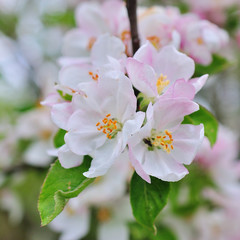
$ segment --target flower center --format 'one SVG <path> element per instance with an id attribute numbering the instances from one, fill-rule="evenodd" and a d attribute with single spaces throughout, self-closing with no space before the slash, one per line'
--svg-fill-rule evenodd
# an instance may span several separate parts
<path id="1" fill-rule="evenodd" d="M 166 152 L 169 153 L 174 149 L 173 144 L 173 140 L 171 132 L 170 132 L 167 130 L 166 130 L 163 132 L 156 132 L 155 128 L 154 130 L 153 128 L 152 131 L 151 137 L 147 138 L 148 139 L 143 139 L 144 143 L 147 145 L 149 150 L 154 150 L 155 146 L 158 149 L 162 149 Z"/>
<path id="2" fill-rule="evenodd" d="M 156 49 L 159 50 L 161 47 L 160 38 L 156 36 L 150 36 L 146 38 L 148 39 L 146 40 L 149 40 Z"/>
<path id="3" fill-rule="evenodd" d="M 99 75 L 97 74 L 92 73 L 94 72 L 89 71 L 89 75 L 91 76 L 94 81 L 98 81 L 99 77 Z"/>
<path id="4" fill-rule="evenodd" d="M 157 87 L 158 94 L 160 95 L 166 86 L 168 86 L 170 82 L 171 81 L 167 80 L 167 76 L 162 74 L 161 74 L 157 81 L 156 85 Z"/>
<path id="5" fill-rule="evenodd" d="M 103 207 L 99 209 L 97 213 L 97 219 L 101 222 L 107 222 L 111 217 L 111 213 L 109 209 Z"/>
<path id="6" fill-rule="evenodd" d="M 197 40 L 198 45 L 203 45 L 204 43 L 203 39 L 200 37 L 198 37 Z"/>
<path id="7" fill-rule="evenodd" d="M 115 137 L 120 130 L 121 132 L 122 126 L 123 125 L 116 120 L 117 119 L 111 118 L 111 114 L 107 114 L 102 120 L 102 124 L 101 122 L 97 122 L 96 126 L 98 131 L 102 131 L 105 134 L 108 139 L 111 139 Z"/>

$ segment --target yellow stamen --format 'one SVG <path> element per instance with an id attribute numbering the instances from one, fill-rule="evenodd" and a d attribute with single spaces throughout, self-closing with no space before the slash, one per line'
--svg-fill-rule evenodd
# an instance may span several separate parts
<path id="1" fill-rule="evenodd" d="M 160 44 L 161 39 L 157 36 L 150 36 L 146 38 L 148 39 L 146 40 L 149 40 L 156 49 L 159 50 L 161 47 L 161 42 Z"/>
<path id="2" fill-rule="evenodd" d="M 161 74 L 157 81 L 156 85 L 157 87 L 158 94 L 160 95 L 166 86 L 168 86 L 170 82 L 171 81 L 167 80 L 167 76 L 165 74 L 165 76 L 162 74 Z"/>
<path id="3" fill-rule="evenodd" d="M 157 132 L 153 128 L 151 137 L 148 139 L 147 143 L 149 146 L 150 147 L 156 147 L 160 149 L 162 149 L 168 153 L 169 153 L 174 149 L 173 144 L 174 141 L 172 137 L 172 133 L 167 130 L 166 130 L 163 132 Z"/>
<path id="4" fill-rule="evenodd" d="M 197 38 L 197 42 L 199 45 L 203 45 L 204 43 L 203 39 L 200 37 Z"/>
<path id="5" fill-rule="evenodd" d="M 89 71 L 89 75 L 91 76 L 94 81 L 98 81 L 99 77 L 99 75 L 97 74 L 93 74 L 93 72 Z"/>
<path id="6" fill-rule="evenodd" d="M 107 114 L 102 120 L 102 125 L 99 121 L 96 125 L 98 131 L 100 131 L 105 134 L 108 139 L 112 139 L 117 133 L 117 132 L 121 130 L 122 125 L 116 120 L 111 119 L 111 114 Z"/>

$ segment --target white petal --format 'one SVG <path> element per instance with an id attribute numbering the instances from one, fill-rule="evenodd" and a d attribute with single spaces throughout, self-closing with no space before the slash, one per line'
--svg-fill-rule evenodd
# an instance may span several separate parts
<path id="1" fill-rule="evenodd" d="M 75 154 L 68 148 L 66 144 L 59 148 L 58 153 L 59 160 L 62 166 L 63 167 L 68 169 L 69 168 L 75 167 L 80 165 L 83 161 L 83 156 L 80 156 Z"/>
<path id="2" fill-rule="evenodd" d="M 90 65 L 84 64 L 72 64 L 72 65 L 62 68 L 59 74 L 59 83 L 62 85 L 72 88 L 73 90 L 77 90 L 77 87 L 80 82 L 89 82 L 93 81 L 93 80 L 89 74 L 90 71 L 92 71 L 92 69 Z"/>
<path id="3" fill-rule="evenodd" d="M 107 142 L 102 147 L 97 149 L 94 153 L 93 159 L 91 163 L 91 166 L 88 171 L 83 174 L 85 176 L 89 178 L 91 178 L 101 176 L 105 174 L 113 164 L 117 157 L 119 156 L 120 152 L 115 152 L 115 148 L 117 147 L 117 138 L 109 140 L 107 140 Z"/>
<path id="4" fill-rule="evenodd" d="M 51 113 L 51 116 L 54 123 L 60 128 L 67 130 L 67 124 L 70 117 L 73 111 L 72 108 L 72 104 L 69 102 L 63 102 L 65 103 L 61 103 L 53 105 Z"/>
<path id="5" fill-rule="evenodd" d="M 94 65 L 100 66 L 105 64 L 108 63 L 108 58 L 109 56 L 113 58 L 118 59 L 122 58 L 124 55 L 125 47 L 121 40 L 119 38 L 112 36 L 108 35 L 110 34 L 105 34 L 98 38 L 98 39 L 95 43 L 92 48 L 91 54 L 91 58 L 93 62 Z"/>
<path id="6" fill-rule="evenodd" d="M 148 149 L 143 157 L 144 159 L 143 168 L 146 173 L 152 176 L 154 176 L 162 180 L 171 182 L 178 181 L 184 177 L 188 172 L 188 170 L 181 164 L 177 162 L 172 158 L 170 154 L 167 153 L 163 151 L 165 150 L 160 150 L 148 151 Z"/>
<path id="7" fill-rule="evenodd" d="M 179 127 L 176 131 L 172 133 L 174 141 L 173 140 L 173 145 L 174 149 L 171 152 L 171 154 L 174 159 L 180 163 L 189 164 L 192 162 L 199 148 L 200 147 L 204 137 L 204 128 L 202 124 L 197 126 L 192 125 L 188 124 L 184 124 L 179 126 Z"/>

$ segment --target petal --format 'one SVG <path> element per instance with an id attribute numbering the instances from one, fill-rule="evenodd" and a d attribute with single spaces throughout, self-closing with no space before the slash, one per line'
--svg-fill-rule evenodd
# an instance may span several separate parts
<path id="1" fill-rule="evenodd" d="M 134 55 L 134 59 L 135 59 L 140 62 L 148 65 L 153 66 L 153 64 L 157 55 L 157 51 L 156 50 L 153 46 L 148 40 L 144 45 L 142 45 Z"/>
<path id="2" fill-rule="evenodd" d="M 88 178 L 91 178 L 101 176 L 105 174 L 113 164 L 117 156 L 118 157 L 120 153 L 121 152 L 115 152 L 115 149 L 117 145 L 117 138 L 114 139 L 108 140 L 107 140 L 105 144 L 100 148 L 99 148 L 95 151 L 93 155 L 94 155 L 91 164 L 91 166 L 87 172 L 86 172 L 82 174 Z"/>
<path id="3" fill-rule="evenodd" d="M 72 152 L 71 151 L 66 144 L 59 148 L 58 153 L 58 157 L 60 162 L 62 166 L 63 167 L 68 169 L 69 168 L 75 167 L 80 165 L 83 161 L 83 156 L 81 156 L 77 155 Z"/>
<path id="4" fill-rule="evenodd" d="M 168 80 L 172 83 L 176 81 L 178 79 L 183 79 L 188 80 L 193 74 L 195 69 L 195 65 L 193 60 L 186 55 L 182 53 L 177 51 L 173 46 L 166 46 L 161 49 L 156 59 L 153 63 L 153 67 L 157 74 L 159 75 L 161 74 L 166 75 Z"/>
<path id="5" fill-rule="evenodd" d="M 176 127 L 183 121 L 184 117 L 184 116 L 188 115 L 193 112 L 197 111 L 199 108 L 198 104 L 195 103 L 185 98 L 172 99 L 162 98 L 164 99 L 159 98 L 159 100 L 155 103 L 153 107 L 154 109 L 154 121 L 155 127 L 157 130 L 161 130 L 170 129 Z"/>
<path id="6" fill-rule="evenodd" d="M 136 113 L 134 119 L 128 120 L 125 123 L 122 130 L 122 138 L 123 145 L 122 149 L 124 149 L 127 143 L 130 136 L 139 131 L 143 123 L 145 117 L 145 113 L 140 111 Z"/>
<path id="7" fill-rule="evenodd" d="M 91 39 L 91 36 L 85 32 L 79 29 L 75 29 L 68 31 L 66 35 L 64 36 L 62 50 L 64 56 L 79 57 L 86 57 L 90 55 L 90 49 L 88 49 L 88 46 Z"/>
<path id="8" fill-rule="evenodd" d="M 131 145 L 130 144 L 128 145 L 129 149 L 129 157 L 132 164 L 132 165 L 137 173 L 141 178 L 149 183 L 151 183 L 151 180 L 148 174 L 146 174 L 146 173 L 143 169 L 141 165 L 134 155 L 132 149 Z"/>
<path id="9" fill-rule="evenodd" d="M 89 82 L 93 81 L 92 77 L 89 74 L 92 70 L 91 66 L 86 64 L 74 64 L 62 68 L 59 74 L 59 83 L 64 86 L 66 86 L 73 89 L 73 90 L 77 90 L 77 87 L 80 82 Z"/>
<path id="10" fill-rule="evenodd" d="M 51 112 L 51 116 L 53 121 L 58 127 L 62 129 L 67 130 L 67 124 L 69 119 L 73 112 L 72 105 L 70 102 L 63 102 L 65 103 L 61 103 L 53 105 Z"/>
<path id="11" fill-rule="evenodd" d="M 80 211 L 76 212 L 75 211 L 73 215 L 69 215 L 66 210 L 67 206 L 66 206 L 65 210 L 53 220 L 50 224 L 50 228 L 58 232 L 61 232 L 62 234 L 59 239 L 60 240 L 73 240 L 78 239 L 83 237 L 88 233 L 90 225 L 90 213 L 88 209 L 80 209 Z"/>
<path id="12" fill-rule="evenodd" d="M 94 36 L 98 36 L 104 33 L 109 32 L 110 29 L 108 27 L 104 19 L 104 17 L 101 10 L 101 6 L 99 4 L 95 3 L 87 3 L 89 2 L 80 4 L 76 11 L 76 20 L 79 26 L 90 35 Z"/>
<path id="13" fill-rule="evenodd" d="M 128 75 L 134 86 L 136 88 L 140 91 L 145 94 L 149 97 L 153 97 L 158 96 L 156 81 L 157 78 L 155 73 L 153 69 L 148 65 L 142 63 L 132 58 L 128 58 L 127 60 L 126 67 Z"/>
<path id="14" fill-rule="evenodd" d="M 181 164 L 180 164 L 173 159 L 170 154 L 166 153 L 162 150 L 158 150 L 150 151 L 146 150 L 144 157 L 143 155 L 143 162 L 144 162 L 142 166 L 144 170 L 147 174 L 158 178 L 164 181 L 169 181 L 171 182 L 178 181 L 183 178 L 187 173 L 188 175 L 188 170 Z"/>
<path id="15" fill-rule="evenodd" d="M 100 36 L 93 46 L 92 49 L 91 54 L 91 58 L 94 65 L 100 66 L 105 64 L 108 63 L 108 58 L 109 56 L 113 58 L 118 59 L 122 58 L 124 56 L 125 48 L 124 44 L 122 42 L 119 38 L 112 36 L 108 35 L 110 34 L 105 34 L 101 36 Z"/>
<path id="16" fill-rule="evenodd" d="M 200 91 L 202 87 L 203 87 L 207 80 L 209 75 L 207 74 L 206 74 L 202 76 L 201 77 L 192 79 L 188 81 L 195 89 L 195 94 L 199 91 Z"/>
<path id="17" fill-rule="evenodd" d="M 188 124 L 182 124 L 184 125 L 180 125 L 178 129 L 172 133 L 173 139 L 174 139 L 173 144 L 174 149 L 170 153 L 175 160 L 180 163 L 189 164 L 191 163 L 196 155 L 197 152 L 202 143 L 204 136 L 204 126 L 201 124 L 197 126 L 192 125 Z"/>
<path id="18" fill-rule="evenodd" d="M 194 86 L 187 81 L 183 79 L 180 79 L 178 80 L 168 88 L 166 92 L 160 97 L 165 98 L 186 98 L 190 100 L 191 100 L 194 98 L 195 94 L 195 90 Z"/>
<path id="19" fill-rule="evenodd" d="M 65 141 L 69 148 L 72 152 L 78 155 L 86 155 L 90 154 L 95 150 L 101 146 L 103 145 L 107 138 L 106 137 L 103 133 L 96 132 L 94 129 L 94 131 L 88 130 L 84 130 L 84 128 L 82 128 L 82 130 L 77 131 L 73 131 L 66 133 L 65 137 Z"/>
<path id="20" fill-rule="evenodd" d="M 45 100 L 41 101 L 41 105 L 45 106 L 49 106 L 52 107 L 53 105 L 61 102 L 61 99 L 58 93 L 52 93 L 48 95 Z"/>

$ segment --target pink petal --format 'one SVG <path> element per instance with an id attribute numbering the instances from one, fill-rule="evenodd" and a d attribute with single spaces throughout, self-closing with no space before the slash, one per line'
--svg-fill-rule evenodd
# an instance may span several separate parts
<path id="1" fill-rule="evenodd" d="M 197 111 L 199 108 L 198 104 L 185 98 L 179 98 L 175 99 L 169 98 L 162 98 L 160 97 L 158 101 L 154 104 L 153 109 L 154 107 L 154 118 L 155 126 L 157 130 L 161 130 L 175 128 L 183 121 L 184 117 L 185 116 L 190 114 L 193 112 Z"/>
<path id="2" fill-rule="evenodd" d="M 129 158 L 132 164 L 132 165 L 137 173 L 141 178 L 149 183 L 151 183 L 151 180 L 148 174 L 146 174 L 146 173 L 143 169 L 139 161 L 137 160 L 132 151 L 132 147 L 129 145 L 128 144 L 129 148 Z"/>
<path id="3" fill-rule="evenodd" d="M 201 77 L 192 79 L 188 81 L 195 89 L 195 94 L 199 91 L 200 91 L 202 87 L 203 87 L 207 80 L 209 75 L 207 74 L 206 74 L 202 76 Z"/>
<path id="4" fill-rule="evenodd" d="M 168 88 L 166 92 L 160 97 L 163 98 L 186 98 L 190 100 L 191 100 L 194 98 L 195 94 L 195 88 L 190 83 L 183 79 L 180 79 L 178 80 Z"/>
<path id="5" fill-rule="evenodd" d="M 153 97 L 158 96 L 157 88 L 156 83 L 157 77 L 153 69 L 148 65 L 142 63 L 132 58 L 128 58 L 126 66 L 128 75 L 134 86 L 136 88 L 140 91 L 145 94 L 149 97 Z"/>

